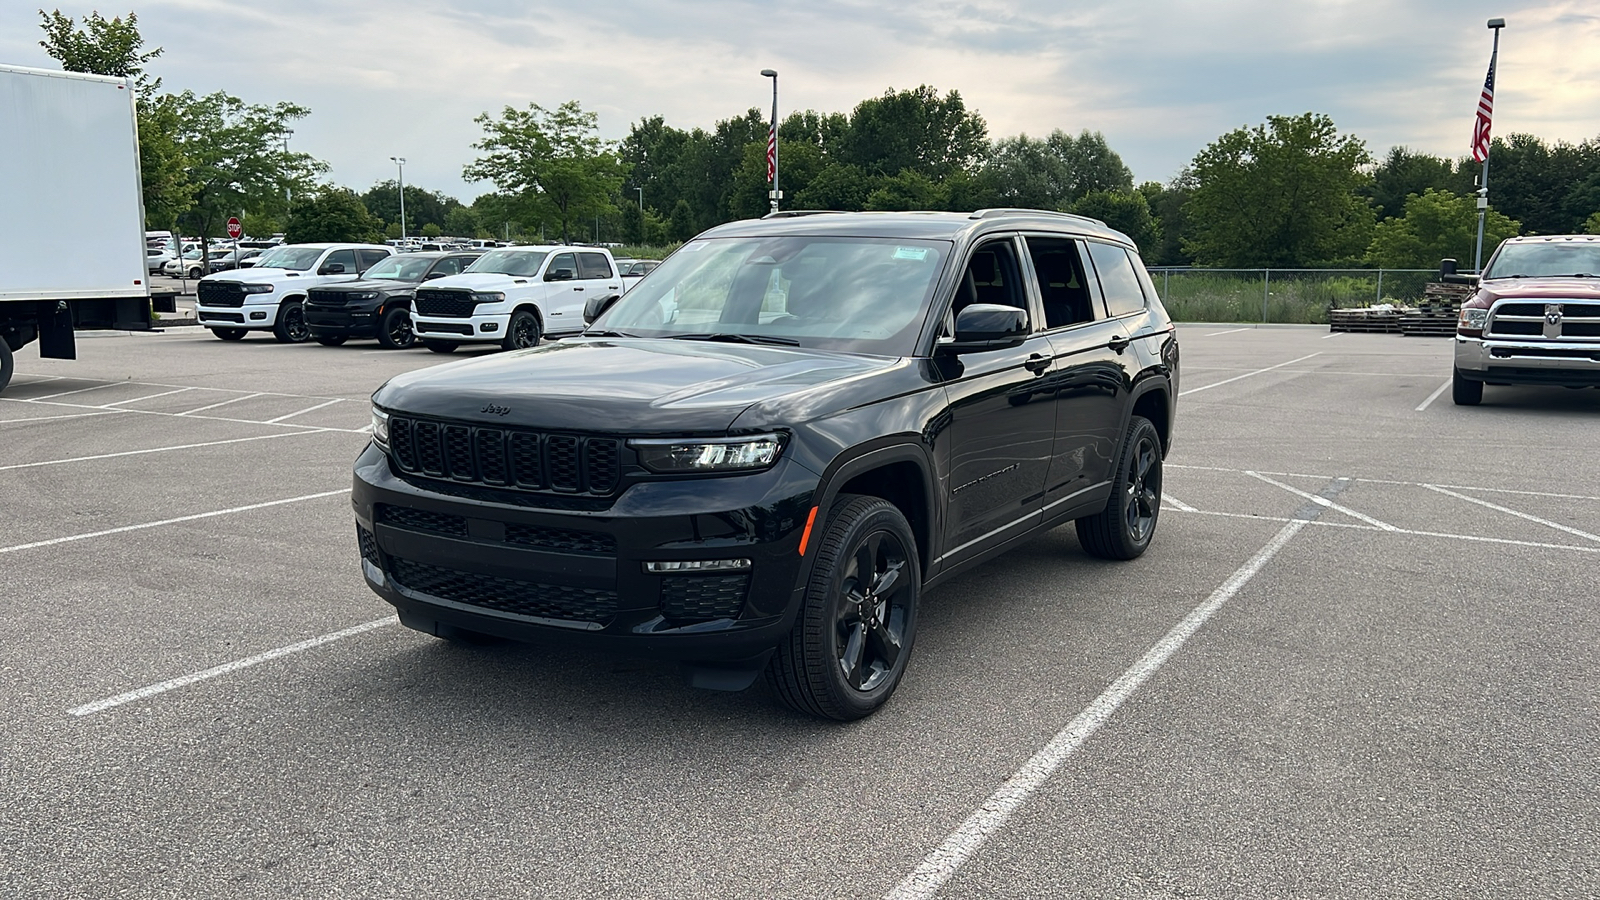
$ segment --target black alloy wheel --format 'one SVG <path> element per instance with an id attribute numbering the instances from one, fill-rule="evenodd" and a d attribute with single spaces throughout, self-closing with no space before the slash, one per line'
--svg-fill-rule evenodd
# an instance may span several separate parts
<path id="1" fill-rule="evenodd" d="M 1462 375 L 1459 369 L 1453 369 L 1452 388 L 1452 398 L 1455 405 L 1468 406 L 1476 406 L 1481 403 L 1483 394 L 1484 382 L 1467 378 Z"/>
<path id="2" fill-rule="evenodd" d="M 407 349 L 415 344 L 416 337 L 412 327 L 409 308 L 404 307 L 393 307 L 386 310 L 380 320 L 377 332 L 378 341 L 384 347 L 390 349 Z"/>
<path id="3" fill-rule="evenodd" d="M 243 339 L 246 335 L 246 330 L 241 328 L 212 328 L 211 330 L 216 337 L 225 341 L 238 341 Z"/>
<path id="4" fill-rule="evenodd" d="M 505 350 L 526 349 L 537 345 L 542 338 L 542 329 L 538 316 L 529 310 L 517 310 L 510 318 L 502 345 Z"/>
<path id="5" fill-rule="evenodd" d="M 1126 560 L 1136 558 L 1147 549 L 1155 532 L 1159 517 L 1162 485 L 1162 444 L 1154 425 L 1144 417 L 1134 416 L 1129 423 L 1113 484 L 1113 492 L 1104 511 L 1075 521 L 1080 543 L 1089 554 L 1103 559 Z"/>
<path id="6" fill-rule="evenodd" d="M 286 301 L 280 309 L 277 322 L 273 329 L 274 336 L 281 343 L 305 343 L 311 336 L 305 320 L 303 306 L 299 300 Z"/>
<path id="7" fill-rule="evenodd" d="M 914 535 L 901 510 L 881 498 L 847 495 L 840 498 L 829 512 L 827 529 L 818 542 L 803 609 L 789 637 L 780 644 L 766 672 L 769 685 L 784 703 L 799 711 L 843 721 L 860 719 L 886 703 L 902 678 L 912 650 L 920 588 L 920 568 Z"/>
<path id="8" fill-rule="evenodd" d="M 428 350 L 436 353 L 447 354 L 451 353 L 459 346 L 459 342 L 451 341 L 423 340 L 422 343 Z"/>
<path id="9" fill-rule="evenodd" d="M 319 336 L 314 339 L 323 346 L 336 347 L 343 345 L 347 340 L 347 336 Z"/>

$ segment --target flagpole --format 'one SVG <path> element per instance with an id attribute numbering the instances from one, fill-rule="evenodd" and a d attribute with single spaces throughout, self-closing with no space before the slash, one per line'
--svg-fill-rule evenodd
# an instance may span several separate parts
<path id="1" fill-rule="evenodd" d="M 1474 272 L 1482 273 L 1481 264 L 1486 215 L 1488 207 L 1489 152 L 1485 149 L 1477 201 L 1478 214 L 1477 233 L 1474 261 Z M 1505 26 L 1504 18 L 1489 19 L 1487 25 L 1494 33 L 1490 70 L 1491 76 L 1496 70 L 1497 63 L 1499 30 Z"/>
<path id="2" fill-rule="evenodd" d="M 778 112 L 778 88 L 777 71 L 770 69 L 763 69 L 760 74 L 772 79 L 773 95 L 768 150 L 771 172 L 771 184 L 769 195 L 771 213 L 778 213 L 782 195 L 779 186 L 777 140 Z"/>

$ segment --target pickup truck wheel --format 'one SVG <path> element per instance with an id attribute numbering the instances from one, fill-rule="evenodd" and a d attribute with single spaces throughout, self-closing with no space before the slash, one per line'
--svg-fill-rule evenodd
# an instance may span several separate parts
<path id="1" fill-rule="evenodd" d="M 1468 406 L 1475 406 L 1481 403 L 1483 393 L 1484 383 L 1476 380 L 1465 378 L 1458 369 L 1453 369 L 1452 388 L 1452 398 L 1455 405 Z"/>
<path id="2" fill-rule="evenodd" d="M 347 337 L 343 336 L 320 336 L 314 339 L 323 346 L 336 347 L 343 345 L 347 341 Z"/>
<path id="3" fill-rule="evenodd" d="M 224 328 L 212 328 L 211 330 L 216 337 L 225 341 L 238 341 L 243 339 L 246 335 L 246 329 Z"/>
<path id="4" fill-rule="evenodd" d="M 412 328 L 409 309 L 402 307 L 392 307 L 386 311 L 380 321 L 377 333 L 379 344 L 388 349 L 407 349 L 415 344 L 416 338 Z"/>
<path id="5" fill-rule="evenodd" d="M 11 349 L 4 339 L 0 339 L 0 391 L 4 390 L 13 376 L 15 367 L 14 356 Z"/>
<path id="6" fill-rule="evenodd" d="M 436 353 L 447 354 L 451 353 L 459 346 L 458 342 L 450 341 L 422 340 L 423 345 L 429 350 Z"/>
<path id="7" fill-rule="evenodd" d="M 1126 432 L 1113 484 L 1113 491 L 1105 509 L 1094 515 L 1078 519 L 1075 524 L 1080 543 L 1090 555 L 1103 559 L 1128 560 L 1138 557 L 1147 549 L 1155 531 L 1159 516 L 1162 484 L 1162 449 L 1159 435 L 1151 422 L 1142 416 L 1133 416 Z"/>
<path id="8" fill-rule="evenodd" d="M 309 339 L 310 333 L 305 321 L 302 303 L 297 300 L 284 302 L 279 311 L 277 321 L 273 329 L 274 336 L 280 343 L 304 343 Z"/>
<path id="9" fill-rule="evenodd" d="M 502 345 L 504 350 L 524 349 L 536 346 L 542 338 L 542 330 L 538 316 L 527 310 L 517 310 L 510 318 Z"/>
<path id="10" fill-rule="evenodd" d="M 828 513 L 826 531 L 819 539 L 802 609 L 789 636 L 780 643 L 766 670 L 768 684 L 785 704 L 804 713 L 844 721 L 865 717 L 884 704 L 900 683 L 912 650 L 920 588 L 920 569 L 914 533 L 899 509 L 881 498 L 844 494 Z"/>

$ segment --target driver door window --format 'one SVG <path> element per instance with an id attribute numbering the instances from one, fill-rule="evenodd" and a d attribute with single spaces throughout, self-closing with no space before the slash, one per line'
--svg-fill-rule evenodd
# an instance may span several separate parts
<path id="1" fill-rule="evenodd" d="M 342 275 L 357 275 L 358 269 L 354 250 L 345 249 L 335 251 L 329 255 L 319 270 L 319 274 L 334 274 L 329 271 L 333 266 L 338 265 L 343 267 Z"/>

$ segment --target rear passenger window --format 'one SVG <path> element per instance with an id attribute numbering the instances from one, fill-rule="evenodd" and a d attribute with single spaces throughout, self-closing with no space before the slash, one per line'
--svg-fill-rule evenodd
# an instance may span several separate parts
<path id="1" fill-rule="evenodd" d="M 612 268 L 606 256 L 600 253 L 583 252 L 578 254 L 579 266 L 579 278 L 584 279 L 606 279 L 612 277 Z"/>
<path id="2" fill-rule="evenodd" d="M 1099 278 L 1109 313 L 1113 317 L 1141 311 L 1146 307 L 1145 297 L 1128 254 L 1122 247 L 1090 241 L 1087 245 L 1092 262 Z"/>
<path id="3" fill-rule="evenodd" d="M 386 258 L 390 255 L 383 251 L 374 249 L 375 250 L 361 250 L 357 251 L 360 261 L 359 270 L 363 272 L 375 265 Z"/>
<path id="4" fill-rule="evenodd" d="M 1061 238 L 1027 237 L 1027 244 L 1043 302 L 1047 329 L 1051 329 L 1093 321 L 1096 317 L 1089 280 L 1075 240 Z"/>

